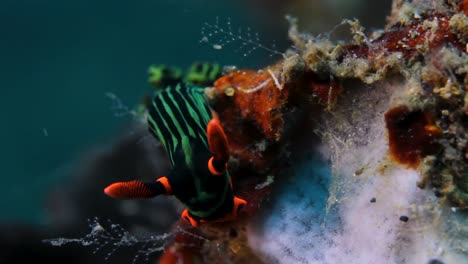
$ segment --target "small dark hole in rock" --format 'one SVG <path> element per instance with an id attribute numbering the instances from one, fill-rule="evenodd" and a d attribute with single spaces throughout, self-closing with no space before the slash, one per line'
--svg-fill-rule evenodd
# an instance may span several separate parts
<path id="1" fill-rule="evenodd" d="M 407 222 L 409 220 L 408 216 L 400 216 L 399 220 L 400 218 L 400 221 L 405 222 Z"/>
<path id="2" fill-rule="evenodd" d="M 229 236 L 232 238 L 236 238 L 238 236 L 238 232 L 235 230 L 237 229 L 231 228 L 229 232 Z"/>
<path id="3" fill-rule="evenodd" d="M 432 259 L 430 260 L 429 260 L 428 264 L 443 264 L 445 263 L 440 260 L 436 259 Z"/>

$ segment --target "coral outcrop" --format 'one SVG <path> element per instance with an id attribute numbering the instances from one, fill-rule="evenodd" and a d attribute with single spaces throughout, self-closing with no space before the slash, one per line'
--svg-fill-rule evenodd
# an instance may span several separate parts
<path id="1" fill-rule="evenodd" d="M 367 144 L 367 139 L 355 136 L 366 136 L 365 128 L 356 126 L 354 114 L 369 115 L 380 120 L 389 153 L 387 160 L 377 162 L 381 172 L 394 165 L 416 170 L 420 178 L 417 186 L 438 197 L 441 208 L 466 208 L 468 201 L 468 48 L 467 44 L 468 34 L 467 1 L 416 1 L 410 2 L 395 0 L 391 15 L 384 30 L 368 32 L 355 20 L 344 21 L 351 27 L 353 39 L 347 43 L 337 43 L 300 32 L 295 20 L 291 19 L 290 37 L 297 49 L 285 52 L 284 58 L 275 64 L 260 70 L 241 70 L 228 73 L 217 80 L 213 87 L 206 88 L 206 94 L 212 106 L 217 112 L 228 137 L 232 156 L 230 162 L 235 193 L 250 201 L 238 220 L 232 223 L 205 224 L 194 231 L 181 221 L 176 225 L 182 231 L 169 247 L 160 262 L 171 263 L 184 259 L 184 263 L 195 263 L 200 260 L 212 263 L 258 263 L 262 261 L 249 246 L 246 226 L 272 194 L 273 178 L 286 177 L 284 172 L 292 164 L 287 158 L 300 148 L 296 135 L 310 139 L 318 137 L 322 144 L 329 145 L 331 165 L 341 167 L 333 153 L 344 151 L 330 145 L 337 140 L 352 148 Z M 355 169 L 354 177 L 366 173 L 366 163 Z M 370 101 L 376 98 L 386 101 L 383 108 L 376 108 L 379 103 Z M 390 97 L 374 97 L 370 94 L 380 93 Z M 347 111 L 352 104 L 359 111 Z M 365 93 L 364 86 L 374 90 Z M 329 194 L 340 196 L 333 192 L 333 183 Z M 335 118 L 342 112 L 344 119 Z M 368 96 L 369 100 L 363 100 L 362 96 Z M 340 134 L 333 139 L 333 133 Z"/>

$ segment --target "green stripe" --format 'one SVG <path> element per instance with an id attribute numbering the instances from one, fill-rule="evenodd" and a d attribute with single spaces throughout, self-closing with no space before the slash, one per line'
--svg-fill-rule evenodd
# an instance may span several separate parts
<path id="1" fill-rule="evenodd" d="M 220 66 L 218 64 L 214 64 L 213 66 L 212 64 L 212 68 L 211 71 L 209 75 L 209 79 L 212 81 L 214 81 L 220 71 Z"/>
<path id="2" fill-rule="evenodd" d="M 201 89 L 192 89 L 192 97 L 194 102 L 197 107 L 198 111 L 202 117 L 204 126 L 203 133 L 203 143 L 204 141 L 206 147 L 208 147 L 208 145 L 205 139 L 206 139 L 206 129 L 207 125 L 211 119 L 211 115 L 207 111 L 209 108 L 207 104 L 204 96 L 199 92 L 203 92 L 203 90 Z"/>
<path id="3" fill-rule="evenodd" d="M 182 139 L 182 147 L 185 157 L 185 162 L 188 168 L 193 169 L 192 158 L 192 149 L 189 140 L 187 136 L 184 136 Z"/>
<path id="4" fill-rule="evenodd" d="M 164 137 L 159 129 L 159 128 L 154 120 L 151 115 L 148 115 L 148 119 L 152 125 L 150 127 L 155 134 L 156 134 L 163 145 L 165 147 L 166 151 L 167 153 L 168 151 L 167 142 L 166 142 Z"/>
<path id="5" fill-rule="evenodd" d="M 159 95 L 158 97 L 164 108 L 167 114 L 170 118 L 172 122 L 176 128 L 178 133 L 179 133 L 179 139 L 183 139 L 183 138 L 185 135 L 185 133 L 183 132 L 181 127 L 176 117 L 175 117 L 171 107 L 166 102 L 162 96 L 162 93 L 160 97 Z M 177 147 L 177 144 L 174 144 L 173 148 L 173 152 L 175 152 Z M 168 94 L 169 92 L 170 91 L 166 90 L 165 94 Z M 174 133 L 171 133 L 171 134 L 175 139 Z"/>
<path id="6" fill-rule="evenodd" d="M 172 92 L 168 92 L 168 96 L 172 101 L 179 113 L 182 117 L 183 121 L 184 121 L 189 132 L 189 135 L 192 137 L 196 138 L 197 136 L 194 131 L 185 118 L 185 116 L 182 112 L 177 101 L 175 99 L 172 94 Z"/>
<path id="7" fill-rule="evenodd" d="M 197 90 L 197 94 L 194 94 L 195 90 L 190 91 L 192 92 L 193 97 L 198 105 L 199 111 L 201 114 L 204 120 L 204 123 L 207 125 L 211 118 L 207 111 L 206 111 L 208 106 L 207 105 L 204 95 L 200 94 Z"/>
<path id="8" fill-rule="evenodd" d="M 189 141 L 189 137 L 193 138 L 203 143 L 206 148 L 208 148 L 206 132 L 206 127 L 211 118 L 211 114 L 210 109 L 204 97 L 204 89 L 197 87 L 178 84 L 174 89 L 170 87 L 159 91 L 152 102 L 154 109 L 154 116 L 149 115 L 148 119 L 150 124 L 150 128 L 159 139 L 165 148 L 173 165 L 176 163 L 175 154 L 179 145 L 185 143 L 183 147 L 186 162 L 188 166 L 192 157 L 191 148 L 186 147 Z M 178 93 L 176 97 L 174 93 Z"/>
<path id="9" fill-rule="evenodd" d="M 157 106 L 157 105 L 154 100 L 153 103 L 153 105 L 161 118 L 169 134 L 171 135 L 172 141 L 174 145 L 166 147 L 166 151 L 167 150 L 170 157 L 171 163 L 174 164 L 174 160 L 173 153 L 172 149 L 174 149 L 175 150 L 178 144 L 178 141 L 173 132 L 171 131 L 167 122 L 163 117 Z M 170 148 L 171 146 L 172 148 Z"/>
<path id="10" fill-rule="evenodd" d="M 204 143 L 206 147 L 207 145 L 205 131 L 206 128 L 207 122 L 203 125 L 196 111 L 195 111 L 187 100 L 185 96 L 182 94 L 180 90 L 182 88 L 179 86 L 177 86 L 175 90 L 179 93 L 184 101 L 190 115 L 194 121 L 198 126 L 201 131 L 204 131 L 203 134 L 205 136 L 200 136 L 200 134 L 199 133 L 199 137 Z M 197 109 L 200 110 L 197 112 L 200 112 L 201 109 Z M 191 97 L 191 99 L 195 99 L 192 97 Z M 192 101 L 195 103 L 195 101 L 193 100 Z M 196 104 L 195 104 L 196 106 L 198 105 Z"/>

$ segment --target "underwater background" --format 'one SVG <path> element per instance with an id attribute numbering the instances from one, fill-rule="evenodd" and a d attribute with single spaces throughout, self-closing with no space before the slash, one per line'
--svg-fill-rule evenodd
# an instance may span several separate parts
<path id="1" fill-rule="evenodd" d="M 269 1 L 161 0 L 145 0 L 134 3 L 126 1 L 111 1 L 5 0 L 0 2 L 0 77 L 2 81 L 0 102 L 3 125 L 0 131 L 3 197 L 0 201 L 0 222 L 12 221 L 31 224 L 47 223 L 47 217 L 43 211 L 47 194 L 59 182 L 63 182 L 74 168 L 74 161 L 85 155 L 91 149 L 108 144 L 115 137 L 128 132 L 129 117 L 112 108 L 113 101 L 105 94 L 113 93 L 129 108 L 135 107 L 143 94 L 150 89 L 147 79 L 147 70 L 150 64 L 165 64 L 186 68 L 196 61 L 216 62 L 225 65 L 235 65 L 241 68 L 258 68 L 274 61 L 268 54 L 259 52 L 245 58 L 233 48 L 219 51 L 200 43 L 200 31 L 204 22 L 213 23 L 218 16 L 221 21 L 230 18 L 238 27 L 249 27 L 260 34 L 266 43 L 275 41 L 278 51 L 288 48 L 286 14 L 305 16 L 306 25 L 313 25 L 312 32 L 326 32 L 340 22 L 342 18 L 350 16 L 359 17 L 367 27 L 378 27 L 384 24 L 385 10 L 391 3 L 376 4 L 371 1 L 354 1 L 352 5 L 344 1 L 311 1 L 305 5 L 308 9 L 304 10 L 294 1 Z M 367 15 L 372 10 L 372 17 Z"/>

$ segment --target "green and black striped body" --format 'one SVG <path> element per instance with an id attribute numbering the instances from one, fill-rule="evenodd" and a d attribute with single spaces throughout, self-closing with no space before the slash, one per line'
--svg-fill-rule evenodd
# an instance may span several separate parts
<path id="1" fill-rule="evenodd" d="M 168 87 L 157 92 L 149 108 L 148 123 L 150 131 L 164 146 L 174 169 L 167 176 L 172 188 L 172 192 L 187 208 L 192 217 L 199 219 L 211 220 L 224 216 L 233 209 L 233 194 L 229 182 L 229 175 L 227 171 L 221 175 L 214 175 L 210 173 L 207 165 L 210 158 L 213 154 L 209 151 L 206 129 L 208 123 L 212 117 L 211 110 L 205 98 L 203 88 L 180 83 L 175 87 Z"/>
<path id="2" fill-rule="evenodd" d="M 189 69 L 186 75 L 186 81 L 200 86 L 205 86 L 212 85 L 222 74 L 222 69 L 219 64 L 201 63 L 193 63 Z"/>
<path id="3" fill-rule="evenodd" d="M 220 65 L 212 63 L 194 62 L 190 67 L 185 74 L 180 68 L 163 65 L 151 65 L 148 70 L 149 77 L 148 78 L 148 82 L 157 90 L 163 89 L 169 86 L 174 86 L 183 81 L 194 85 L 201 86 L 209 86 L 213 84 L 222 74 L 222 69 Z"/>
<path id="4" fill-rule="evenodd" d="M 171 85 L 175 85 L 182 81 L 183 77 L 182 70 L 176 67 L 171 67 L 163 65 L 151 65 L 148 70 L 149 78 L 148 76 L 148 81 L 153 87 L 158 88 L 163 88 Z"/>

